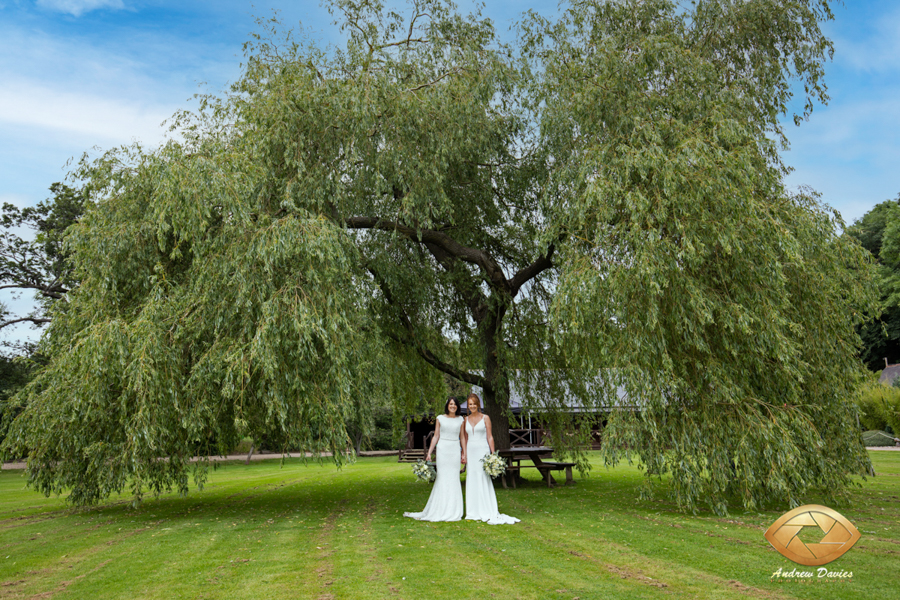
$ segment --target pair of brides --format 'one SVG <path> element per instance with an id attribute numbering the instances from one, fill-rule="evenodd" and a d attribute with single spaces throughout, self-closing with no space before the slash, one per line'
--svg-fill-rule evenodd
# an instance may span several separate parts
<path id="1" fill-rule="evenodd" d="M 466 519 L 483 521 L 492 524 L 513 524 L 520 520 L 499 512 L 496 497 L 491 478 L 482 468 L 481 459 L 495 451 L 489 418 L 482 413 L 479 396 L 471 393 L 467 399 L 469 415 L 465 418 L 458 415 L 459 408 L 454 398 L 450 398 L 445 405 L 445 414 L 438 416 L 434 436 L 427 457 L 429 461 L 436 444 L 436 478 L 433 489 L 423 512 L 413 513 L 407 512 L 403 515 L 425 521 L 459 521 L 463 516 L 463 498 L 459 475 L 461 463 L 472 463 L 467 471 L 465 507 Z"/>

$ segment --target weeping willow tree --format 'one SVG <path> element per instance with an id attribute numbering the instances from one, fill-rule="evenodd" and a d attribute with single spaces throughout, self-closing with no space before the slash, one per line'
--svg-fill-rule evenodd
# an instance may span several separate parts
<path id="1" fill-rule="evenodd" d="M 510 388 L 517 385 L 530 410 L 542 410 L 557 450 L 583 464 L 588 421 L 574 416 L 627 404 L 635 410 L 612 410 L 603 445 L 608 464 L 635 452 L 650 475 L 672 474 L 672 489 L 682 508 L 798 501 L 811 486 L 838 495 L 868 464 L 846 401 L 859 374 L 855 328 L 873 304 L 870 267 L 858 245 L 835 233 L 843 223 L 811 193 L 790 195 L 783 186 L 781 118 L 797 81 L 805 87 L 807 106 L 827 99 L 821 73 L 831 48 L 818 23 L 832 17 L 826 1 L 697 1 L 689 9 L 663 0 L 573 2 L 555 22 L 527 14 L 515 45 L 501 44 L 490 22 L 477 15 L 462 16 L 445 0 L 418 0 L 398 14 L 373 1 L 338 0 L 333 5 L 348 42 L 330 51 L 269 35 L 249 43 L 244 74 L 227 95 L 203 98 L 198 111 L 175 115 L 177 139 L 153 150 L 135 146 L 112 151 L 77 172 L 95 205 L 68 237 L 80 284 L 42 340 L 51 362 L 18 398 L 27 406 L 5 441 L 6 452 L 29 455 L 28 482 L 44 494 L 70 490 L 73 503 L 90 503 L 130 486 L 135 496 L 174 487 L 187 492 L 191 468 L 202 483 L 206 467 L 186 462 L 198 448 L 225 449 L 241 435 L 266 433 L 293 448 L 345 457 L 348 423 L 364 422 L 372 405 L 390 398 L 402 411 L 418 408 L 442 392 L 445 375 L 482 389 L 498 446 L 508 445 Z"/>

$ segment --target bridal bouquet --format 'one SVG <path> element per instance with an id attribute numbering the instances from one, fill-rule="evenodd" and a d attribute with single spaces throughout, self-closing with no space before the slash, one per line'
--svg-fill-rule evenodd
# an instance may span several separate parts
<path id="1" fill-rule="evenodd" d="M 434 468 L 421 459 L 413 467 L 413 472 L 419 481 L 432 482 L 436 479 L 436 472 Z"/>
<path id="2" fill-rule="evenodd" d="M 484 471 L 492 478 L 496 478 L 506 472 L 506 460 L 502 458 L 495 452 L 488 455 L 481 459 Z"/>

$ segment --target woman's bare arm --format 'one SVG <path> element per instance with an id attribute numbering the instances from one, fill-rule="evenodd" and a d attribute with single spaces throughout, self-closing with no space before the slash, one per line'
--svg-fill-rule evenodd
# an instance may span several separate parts
<path id="1" fill-rule="evenodd" d="M 467 444 L 466 421 L 464 417 L 464 423 L 460 429 L 460 433 L 459 437 L 462 450 L 461 459 L 462 464 L 466 464 L 467 460 Z"/>
<path id="2" fill-rule="evenodd" d="M 491 453 L 495 453 L 495 446 L 493 437 L 492 432 L 491 422 L 488 416 L 484 414 L 483 418 L 486 430 L 486 434 L 488 443 Z"/>

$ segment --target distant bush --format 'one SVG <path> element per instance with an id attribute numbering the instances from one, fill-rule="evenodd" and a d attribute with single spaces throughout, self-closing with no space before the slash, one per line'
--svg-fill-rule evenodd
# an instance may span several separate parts
<path id="1" fill-rule="evenodd" d="M 372 450 L 396 450 L 397 448 L 393 440 L 393 431 L 392 414 L 390 410 L 386 409 L 377 409 L 374 415 L 374 429 L 369 437 L 367 446 Z"/>
<path id="2" fill-rule="evenodd" d="M 900 431 L 900 388 L 876 383 L 866 383 L 862 388 L 855 401 L 860 410 L 859 421 L 864 430 L 882 430 L 892 433 Z"/>
<path id="3" fill-rule="evenodd" d="M 253 443 L 253 439 L 248 437 L 242 439 L 240 443 L 233 449 L 232 454 L 248 454 Z"/>
<path id="4" fill-rule="evenodd" d="M 894 436 L 884 431 L 867 431 L 862 434 L 863 443 L 866 447 L 893 446 L 894 442 L 893 440 Z"/>

